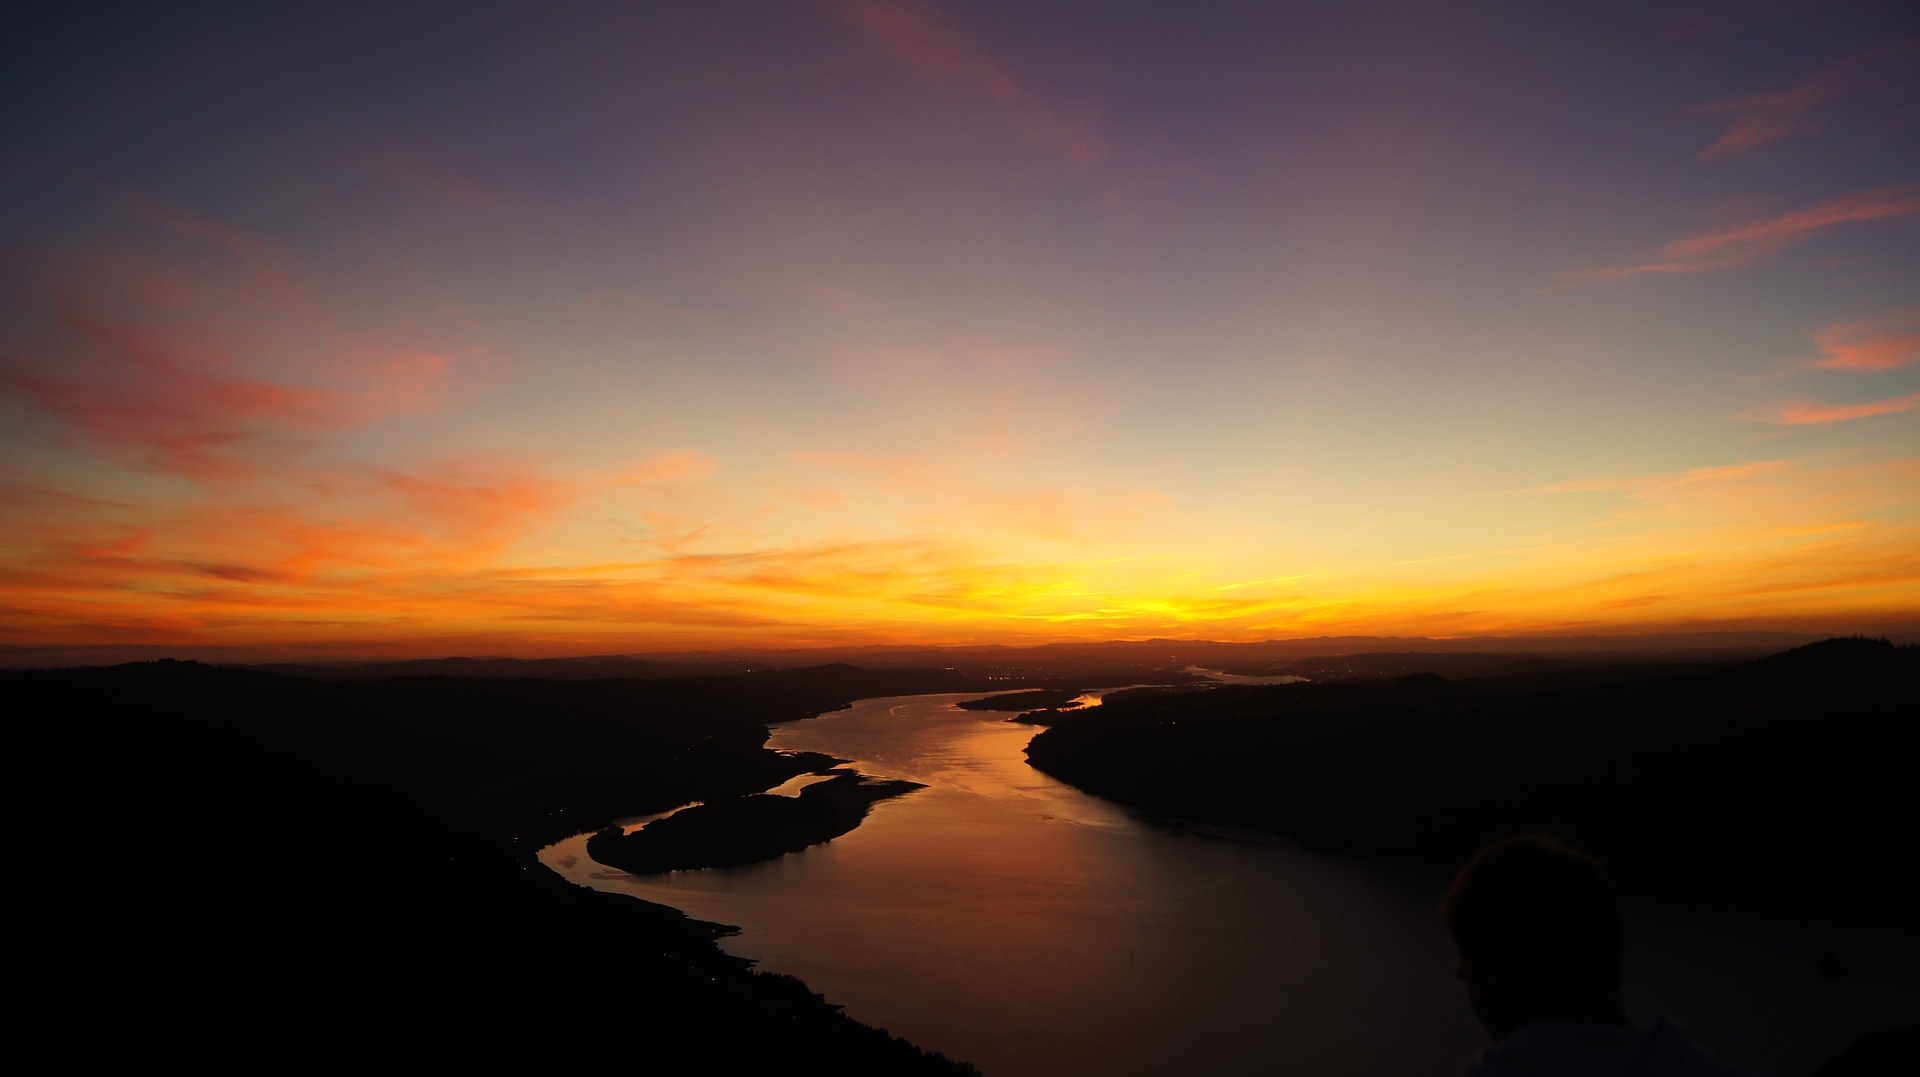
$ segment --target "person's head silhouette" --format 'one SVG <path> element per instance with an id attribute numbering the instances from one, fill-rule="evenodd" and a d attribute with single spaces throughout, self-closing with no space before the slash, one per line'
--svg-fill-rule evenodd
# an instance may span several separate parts
<path id="1" fill-rule="evenodd" d="M 1501 841 L 1485 848 L 1460 870 L 1441 908 L 1459 954 L 1459 976 L 1465 981 L 1476 1016 L 1496 1042 L 1523 1025 L 1546 1021 L 1604 1024 L 1628 1024 L 1620 1003 L 1620 976 L 1623 936 L 1622 918 L 1616 895 L 1604 869 L 1589 856 L 1551 838 L 1528 836 Z"/>

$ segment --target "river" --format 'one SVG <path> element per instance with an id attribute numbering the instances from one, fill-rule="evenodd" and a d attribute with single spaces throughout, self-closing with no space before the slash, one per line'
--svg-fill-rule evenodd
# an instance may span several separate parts
<path id="1" fill-rule="evenodd" d="M 867 699 L 842 712 L 773 727 L 772 748 L 833 754 L 867 775 L 922 782 L 927 788 L 877 804 L 860 828 L 829 843 L 759 865 L 635 878 L 591 862 L 582 835 L 542 850 L 541 861 L 582 885 L 627 893 L 744 929 L 725 949 L 801 979 L 859 1019 L 978 1066 L 989 1077 L 1087 1072 L 1113 1075 L 1299 1073 L 1361 1077 L 1456 1072 L 1486 1045 L 1453 974 L 1453 953 L 1433 913 L 1443 881 L 1315 854 L 1283 842 L 1146 823 L 1029 768 L 1021 751 L 1035 729 L 952 706 L 968 694 Z M 1672 914 L 1635 917 L 1628 975 L 1629 1012 L 1672 1014 L 1723 1053 L 1778 1074 L 1809 1072 L 1860 1029 L 1914 1018 L 1920 1002 L 1903 964 L 1915 956 L 1866 927 L 1705 923 Z M 1836 980 L 1813 971 L 1822 956 L 1836 954 L 1848 973 Z"/>

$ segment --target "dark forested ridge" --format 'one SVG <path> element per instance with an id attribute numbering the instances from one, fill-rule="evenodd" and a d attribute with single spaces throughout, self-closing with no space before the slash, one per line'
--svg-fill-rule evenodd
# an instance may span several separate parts
<path id="1" fill-rule="evenodd" d="M 1490 838 L 1530 829 L 1554 831 L 1595 850 L 1624 876 L 1677 894 L 1719 901 L 1733 896 L 1912 909 L 1920 906 L 1920 888 L 1907 868 L 1920 853 L 1920 785 L 1912 778 L 1916 724 L 1920 722 L 1920 648 L 1850 638 L 1813 644 L 1757 661 L 1700 665 L 1542 668 L 1495 679 L 1450 681 L 1430 672 L 1390 680 L 1223 688 L 1197 693 L 1142 693 L 1059 719 L 1028 748 L 1033 765 L 1087 791 L 1162 816 L 1257 827 L 1329 849 L 1370 853 L 1442 867 L 1456 864 Z"/>
<path id="2" fill-rule="evenodd" d="M 764 751 L 766 721 L 799 718 L 875 695 L 991 688 L 949 671 L 821 669 L 677 680 L 559 681 L 422 678 L 334 682 L 160 661 L 100 669 L 0 674 L 8 737 L 0 777 L 13 879 L 0 902 L 8 966 L 2 1050 L 26 1072 L 144 1070 L 166 1063 L 209 1071 L 295 1071 L 382 1062 L 420 1071 L 542 1072 L 563 1066 L 663 1072 L 738 1072 L 796 1066 L 869 1073 L 956 1072 L 957 1066 L 847 1019 L 791 978 L 757 974 L 712 946 L 719 929 L 658 906 L 575 888 L 533 859 L 544 841 L 685 801 L 756 792 L 820 764 Z"/>

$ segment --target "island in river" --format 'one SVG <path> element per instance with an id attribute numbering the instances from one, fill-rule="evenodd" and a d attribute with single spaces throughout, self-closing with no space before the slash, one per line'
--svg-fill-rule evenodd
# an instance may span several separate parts
<path id="1" fill-rule="evenodd" d="M 858 826 L 873 803 L 924 787 L 911 781 L 870 779 L 851 772 L 841 772 L 806 786 L 795 796 L 756 794 L 690 805 L 630 833 L 618 825 L 598 831 L 587 842 L 586 851 L 595 862 L 633 874 L 650 874 L 675 870 L 741 865 L 775 858 L 839 836 Z"/>
<path id="2" fill-rule="evenodd" d="M 1084 693 L 1079 689 L 1062 689 L 1054 688 L 1008 693 L 957 703 L 959 707 L 966 710 L 1019 712 L 1043 708 L 1063 708 Z"/>

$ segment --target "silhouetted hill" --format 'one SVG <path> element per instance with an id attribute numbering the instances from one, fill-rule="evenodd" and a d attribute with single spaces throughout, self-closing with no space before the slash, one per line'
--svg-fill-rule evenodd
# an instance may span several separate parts
<path id="1" fill-rule="evenodd" d="M 1433 638 L 1360 636 L 1316 637 L 1245 642 L 1161 639 L 1017 645 L 922 646 L 850 646 L 806 649 L 746 647 L 713 650 L 534 659 L 481 657 L 390 660 L 297 658 L 261 666 L 260 647 L 163 647 L 145 644 L 0 645 L 0 668 L 98 666 L 177 656 L 317 678 L 352 679 L 431 674 L 488 677 L 577 678 L 691 676 L 848 663 L 865 668 L 940 668 L 1056 687 L 1131 683 L 1197 666 L 1243 675 L 1273 675 L 1297 660 L 1376 653 L 1529 655 L 1606 662 L 1715 658 L 1754 658 L 1818 640 L 1818 635 L 1774 631 L 1691 631 L 1584 635 Z M 1894 633 L 1895 643 L 1920 643 L 1920 623 Z"/>
<path id="2" fill-rule="evenodd" d="M 751 1072 L 793 1067 L 864 1073 L 956 1072 L 955 1067 L 847 1018 L 789 978 L 756 974 L 712 946 L 719 929 L 658 906 L 574 887 L 532 859 L 545 840 L 693 799 L 751 792 L 820 764 L 764 751 L 765 720 L 801 718 L 866 695 L 957 687 L 951 673 L 830 669 L 687 680 L 497 681 L 428 677 L 337 683 L 171 661 L 101 669 L 0 674 L 9 745 L 0 762 L 0 805 L 13 880 L 0 896 L 8 966 L 2 1037 L 20 1072 L 277 1071 L 382 1066 L 431 1072 L 545 1072 L 557 1066 L 661 1072 Z"/>
<path id="3" fill-rule="evenodd" d="M 318 679 L 363 680 L 415 676 L 444 676 L 485 679 L 511 679 L 574 680 L 710 676 L 752 672 L 768 665 L 744 660 L 685 661 L 629 656 L 596 656 L 592 657 L 531 659 L 459 657 L 364 663 L 268 663 L 244 668 Z"/>
<path id="4" fill-rule="evenodd" d="M 1699 896 L 1762 894 L 1782 900 L 1920 907 L 1920 891 L 1906 867 L 1920 852 L 1920 784 L 1912 779 L 1912 746 L 1920 702 L 1920 649 L 1867 640 L 1836 640 L 1805 646 L 1764 660 L 1708 666 L 1554 671 L 1511 678 L 1451 682 L 1432 676 L 1366 683 L 1296 684 L 1116 698 L 1037 735 L 1028 751 L 1033 765 L 1092 793 L 1165 816 L 1257 827 L 1322 846 L 1450 866 L 1493 837 L 1528 829 L 1556 830 L 1595 850 L 1625 875 Z"/>
<path id="5" fill-rule="evenodd" d="M 1592 663 L 1590 659 L 1527 653 L 1496 653 L 1408 652 L 1387 651 L 1310 657 L 1286 663 L 1273 671 L 1278 674 L 1300 676 L 1312 680 L 1359 679 L 1387 679 L 1415 674 L 1433 674 L 1451 679 L 1506 676 L 1577 668 Z"/>

